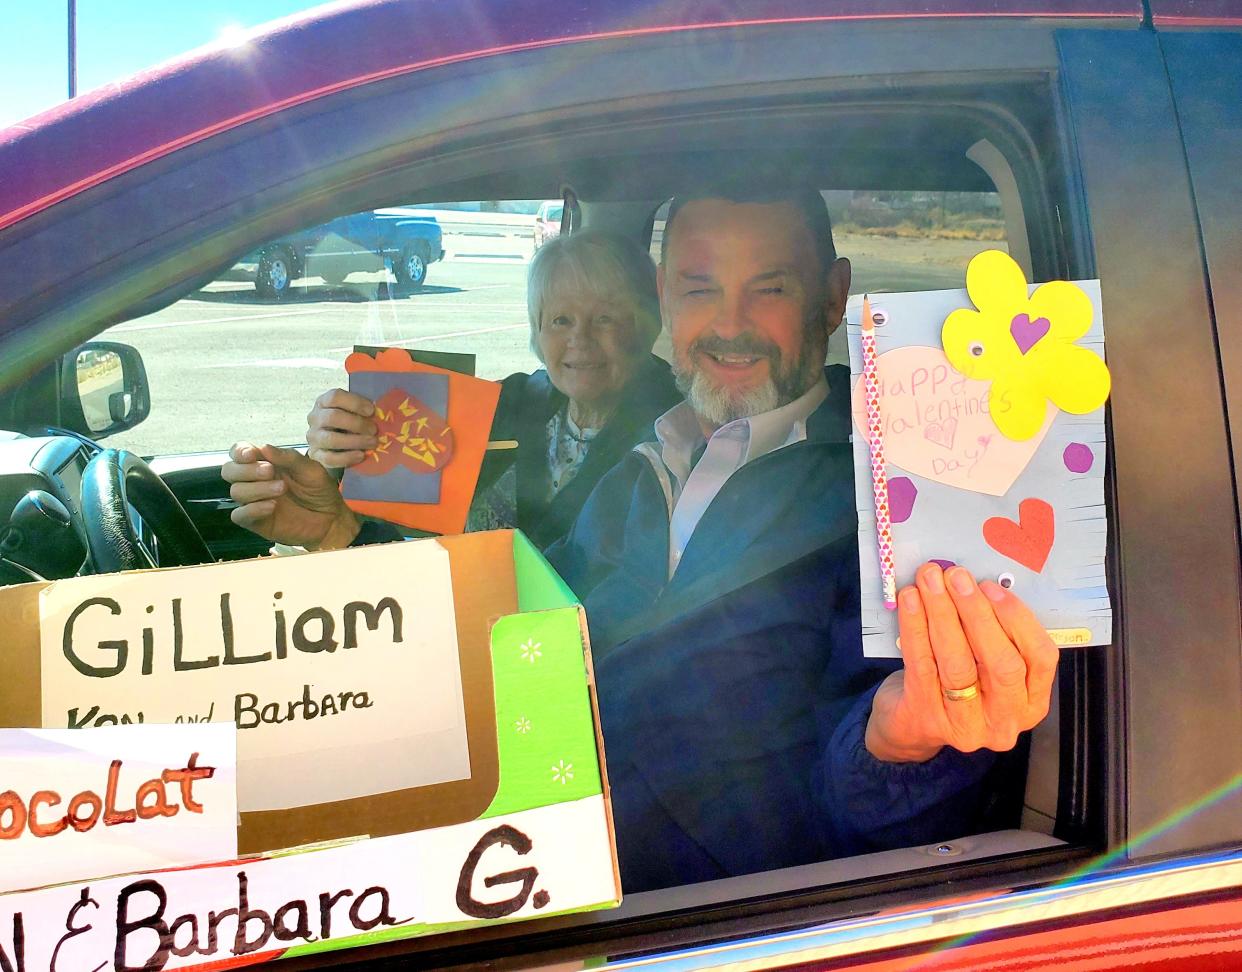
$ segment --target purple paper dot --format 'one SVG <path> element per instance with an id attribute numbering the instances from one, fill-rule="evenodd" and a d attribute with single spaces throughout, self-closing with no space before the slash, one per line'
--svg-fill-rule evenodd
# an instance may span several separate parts
<path id="1" fill-rule="evenodd" d="M 1070 443 L 1063 452 L 1063 460 L 1066 467 L 1072 472 L 1081 474 L 1090 470 L 1094 462 L 1094 456 L 1092 450 L 1086 445 L 1082 443 Z"/>
<path id="2" fill-rule="evenodd" d="M 917 495 L 917 486 L 907 477 L 896 477 L 888 480 L 888 487 L 891 523 L 902 523 L 910 518 Z"/>
<path id="3" fill-rule="evenodd" d="M 943 570 L 947 570 L 957 565 L 954 562 L 949 560 L 939 559 L 931 559 L 930 562 L 939 565 Z"/>

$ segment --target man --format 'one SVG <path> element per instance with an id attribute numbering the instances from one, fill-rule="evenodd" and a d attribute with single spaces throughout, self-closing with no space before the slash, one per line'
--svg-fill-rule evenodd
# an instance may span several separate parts
<path id="1" fill-rule="evenodd" d="M 1058 654 L 1043 629 L 1017 598 L 992 582 L 977 585 L 967 570 L 926 564 L 898 598 L 903 667 L 862 657 L 847 370 L 824 367 L 828 337 L 841 320 L 850 280 L 849 261 L 836 258 L 823 201 L 816 192 L 761 192 L 725 183 L 676 200 L 667 219 L 659 281 L 662 316 L 672 338 L 675 374 L 687 400 L 656 421 L 655 434 L 602 480 L 566 539 L 549 550 L 548 558 L 584 602 L 589 620 L 625 889 L 634 891 L 945 839 L 986 828 L 998 790 L 988 775 L 1001 752 L 1046 714 Z"/>

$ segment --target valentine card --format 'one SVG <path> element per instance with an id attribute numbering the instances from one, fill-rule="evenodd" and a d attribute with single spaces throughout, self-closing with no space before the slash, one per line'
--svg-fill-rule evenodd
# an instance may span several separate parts
<path id="1" fill-rule="evenodd" d="M 887 487 L 888 539 L 877 523 L 861 330 L 862 297 L 850 299 L 846 318 L 853 390 L 855 488 L 858 514 L 864 654 L 896 657 L 897 616 L 883 604 L 882 551 L 891 553 L 898 588 L 913 583 L 915 569 L 930 560 L 967 567 L 979 580 L 993 580 L 1022 597 L 1060 645 L 1110 644 L 1113 622 L 1105 567 L 1107 523 L 1104 493 L 1106 446 L 1104 407 L 1109 391 L 1098 280 L 1028 285 L 1021 268 L 1001 251 L 985 251 L 971 261 L 964 290 L 869 295 L 875 337 L 879 422 Z"/>
<path id="2" fill-rule="evenodd" d="M 378 444 L 359 464 L 346 470 L 342 480 L 342 494 L 352 510 L 429 533 L 454 534 L 464 530 L 499 396 L 498 384 L 416 361 L 405 349 L 385 349 L 373 354 L 357 350 L 345 360 L 350 390 L 374 402 Z"/>

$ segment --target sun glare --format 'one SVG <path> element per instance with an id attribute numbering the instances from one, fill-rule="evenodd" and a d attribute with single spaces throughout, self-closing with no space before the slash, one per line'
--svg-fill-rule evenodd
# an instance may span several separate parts
<path id="1" fill-rule="evenodd" d="M 236 47 L 245 43 L 248 38 L 248 30 L 239 24 L 231 23 L 221 28 L 217 36 L 217 43 L 224 47 Z"/>

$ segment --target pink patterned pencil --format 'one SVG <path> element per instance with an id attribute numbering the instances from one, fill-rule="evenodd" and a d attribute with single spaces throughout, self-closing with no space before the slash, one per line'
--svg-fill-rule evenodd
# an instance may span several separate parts
<path id="1" fill-rule="evenodd" d="M 881 394 L 875 338 L 875 328 L 868 295 L 864 295 L 862 308 L 861 337 L 864 388 L 865 392 L 874 501 L 876 514 L 877 550 L 880 564 L 884 605 L 889 610 L 896 609 L 896 584 L 888 490 L 883 443 L 883 428 L 880 398 Z"/>

